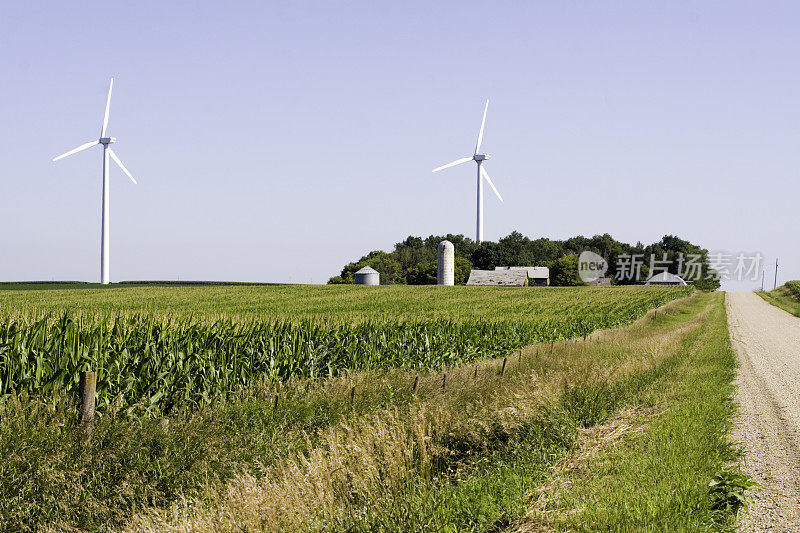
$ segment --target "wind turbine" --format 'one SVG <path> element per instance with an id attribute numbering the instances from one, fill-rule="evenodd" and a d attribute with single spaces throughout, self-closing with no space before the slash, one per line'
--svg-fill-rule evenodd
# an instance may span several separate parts
<path id="1" fill-rule="evenodd" d="M 483 117 L 475 149 L 474 155 L 470 157 L 465 157 L 439 167 L 432 170 L 435 172 L 473 160 L 477 163 L 477 217 L 476 242 L 481 243 L 483 240 L 483 184 L 482 177 L 486 180 L 500 201 L 503 202 L 503 200 L 490 178 L 488 174 L 482 166 L 483 161 L 489 158 L 490 155 L 479 153 L 482 141 L 489 100 L 487 99 L 485 106 Z"/>
<path id="2" fill-rule="evenodd" d="M 103 189 L 101 223 L 101 284 L 109 284 L 109 155 L 135 185 L 136 181 L 111 148 L 109 145 L 117 141 L 114 137 L 106 137 L 106 131 L 108 123 L 111 97 L 113 85 L 113 78 L 111 78 L 103 121 L 99 140 L 88 142 L 53 159 L 54 162 L 58 160 L 100 144 L 103 144 Z"/>

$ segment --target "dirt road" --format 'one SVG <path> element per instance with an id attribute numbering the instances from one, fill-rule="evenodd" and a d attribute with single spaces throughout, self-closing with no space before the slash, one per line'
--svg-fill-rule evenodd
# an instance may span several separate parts
<path id="1" fill-rule="evenodd" d="M 749 514 L 742 521 L 740 529 L 744 531 L 800 531 L 800 318 L 795 317 L 769 304 L 754 293 L 727 293 L 726 303 L 731 336 L 739 357 L 740 367 L 737 378 L 739 401 L 741 413 L 734 432 L 734 438 L 743 444 L 745 452 L 745 470 L 762 486 L 754 491 L 756 501 Z"/>

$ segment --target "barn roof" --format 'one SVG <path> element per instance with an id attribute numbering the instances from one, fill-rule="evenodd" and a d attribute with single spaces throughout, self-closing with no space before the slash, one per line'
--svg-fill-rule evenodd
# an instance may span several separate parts
<path id="1" fill-rule="evenodd" d="M 667 284 L 686 285 L 686 282 L 680 277 L 674 274 L 667 272 L 662 272 L 653 276 L 646 281 L 646 284 Z"/>
<path id="2" fill-rule="evenodd" d="M 469 286 L 526 286 L 528 280 L 527 271 L 523 269 L 517 269 L 515 270 L 471 270 L 469 279 L 466 284 Z"/>
<path id="3" fill-rule="evenodd" d="M 498 266 L 500 267 L 495 267 L 495 271 L 522 270 L 526 270 L 528 278 L 535 279 L 545 279 L 549 278 L 549 267 L 533 266 Z"/>
<path id="4" fill-rule="evenodd" d="M 377 271 L 369 266 L 365 266 L 357 271 L 356 274 L 361 274 L 378 273 Z"/>

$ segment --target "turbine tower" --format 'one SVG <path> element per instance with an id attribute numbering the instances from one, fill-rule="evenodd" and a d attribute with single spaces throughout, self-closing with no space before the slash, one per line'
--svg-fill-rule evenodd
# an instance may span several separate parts
<path id="1" fill-rule="evenodd" d="M 51 160 L 56 161 L 99 144 L 103 144 L 103 170 L 102 193 L 101 232 L 101 284 L 109 284 L 109 156 L 136 185 L 136 181 L 111 148 L 110 144 L 116 142 L 116 138 L 106 136 L 109 115 L 111 96 L 113 85 L 113 78 L 111 78 L 103 121 L 99 140 L 88 142 Z"/>
<path id="2" fill-rule="evenodd" d="M 482 178 L 486 180 L 500 201 L 503 202 L 502 198 L 482 165 L 485 160 L 489 158 L 489 155 L 480 153 L 480 148 L 482 141 L 489 100 L 487 99 L 485 106 L 483 117 L 475 149 L 474 155 L 470 157 L 465 157 L 439 167 L 431 171 L 435 172 L 473 160 L 477 163 L 477 213 L 476 236 L 476 242 L 481 243 L 483 240 L 483 183 Z"/>

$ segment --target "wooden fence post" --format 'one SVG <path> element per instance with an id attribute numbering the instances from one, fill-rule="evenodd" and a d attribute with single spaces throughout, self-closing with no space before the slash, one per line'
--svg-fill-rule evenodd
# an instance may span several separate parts
<path id="1" fill-rule="evenodd" d="M 356 387 L 354 386 L 353 386 L 350 393 L 350 402 L 351 408 L 354 404 L 354 399 Z"/>
<path id="2" fill-rule="evenodd" d="M 96 372 L 90 371 L 81 371 L 79 375 L 79 409 L 78 418 L 81 425 L 91 424 L 94 418 L 95 410 L 96 383 L 97 377 Z"/>
<path id="3" fill-rule="evenodd" d="M 504 357 L 500 374 L 502 378 L 504 375 L 507 362 L 507 357 Z"/>
<path id="4" fill-rule="evenodd" d="M 443 373 L 442 382 L 442 389 L 445 389 L 446 387 L 446 380 L 447 374 L 445 373 Z"/>
<path id="5" fill-rule="evenodd" d="M 419 376 L 416 376 L 413 385 L 412 390 L 412 394 L 416 394 L 417 389 L 419 381 Z"/>
<path id="6" fill-rule="evenodd" d="M 474 370 L 473 380 L 477 378 L 478 370 L 478 366 L 476 363 Z"/>

